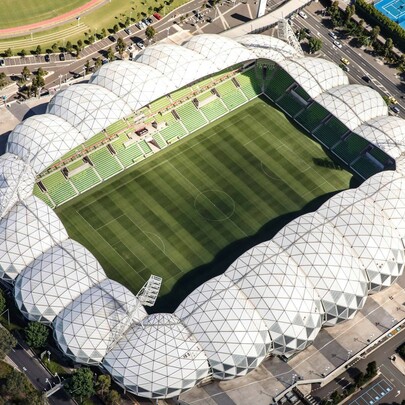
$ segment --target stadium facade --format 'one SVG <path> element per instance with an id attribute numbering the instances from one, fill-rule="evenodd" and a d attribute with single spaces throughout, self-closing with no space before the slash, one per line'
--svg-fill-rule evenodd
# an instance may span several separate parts
<path id="1" fill-rule="evenodd" d="M 15 299 L 19 308 L 28 319 L 51 325 L 57 342 L 64 353 L 76 362 L 101 366 L 110 373 L 116 382 L 137 395 L 152 398 L 175 397 L 208 376 L 224 380 L 247 374 L 271 354 L 290 355 L 304 349 L 313 342 L 322 326 L 330 326 L 352 318 L 363 306 L 368 295 L 392 285 L 403 272 L 405 227 L 405 171 L 400 156 L 405 150 L 405 121 L 388 115 L 387 105 L 377 92 L 365 86 L 351 85 L 345 73 L 336 65 L 324 59 L 298 56 L 292 47 L 276 38 L 252 34 L 235 40 L 216 35 L 194 36 L 182 46 L 162 44 L 151 46 L 139 53 L 135 61 L 117 61 L 103 66 L 90 78 L 90 83 L 74 85 L 56 94 L 49 103 L 46 114 L 30 117 L 18 125 L 10 135 L 6 153 L 0 157 L 0 278 L 14 285 Z M 147 314 L 134 295 L 123 286 L 109 279 L 93 255 L 81 245 L 69 238 L 61 222 L 49 207 L 32 194 L 37 175 L 69 151 L 119 119 L 176 89 L 237 64 L 251 64 L 257 61 L 275 64 L 290 75 L 315 101 L 351 130 L 365 138 L 397 161 L 397 170 L 379 172 L 366 180 L 359 188 L 344 191 L 334 196 L 316 211 L 297 218 L 280 230 L 273 239 L 255 246 L 238 258 L 225 273 L 202 284 L 181 303 L 174 314 Z"/>

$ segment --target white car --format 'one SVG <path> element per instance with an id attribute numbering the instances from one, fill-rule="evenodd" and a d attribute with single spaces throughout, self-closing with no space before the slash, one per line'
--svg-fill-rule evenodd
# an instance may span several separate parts
<path id="1" fill-rule="evenodd" d="M 304 19 L 307 19 L 308 17 L 304 11 L 300 11 L 299 10 L 298 15 Z"/>
<path id="2" fill-rule="evenodd" d="M 334 39 L 333 44 L 340 49 L 342 48 L 342 45 L 339 41 L 335 40 Z"/>
<path id="3" fill-rule="evenodd" d="M 143 42 L 140 41 L 135 44 L 142 50 L 145 49 L 145 46 Z"/>

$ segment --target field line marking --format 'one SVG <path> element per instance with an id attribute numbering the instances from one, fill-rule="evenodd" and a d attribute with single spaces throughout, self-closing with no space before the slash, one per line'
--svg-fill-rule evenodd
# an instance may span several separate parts
<path id="1" fill-rule="evenodd" d="M 94 228 L 93 226 L 93 229 L 97 230 L 102 228 L 107 225 L 108 225 L 112 222 L 117 220 L 123 216 L 127 214 L 123 213 L 117 217 L 110 220 L 105 223 L 100 227 L 98 228 Z"/>

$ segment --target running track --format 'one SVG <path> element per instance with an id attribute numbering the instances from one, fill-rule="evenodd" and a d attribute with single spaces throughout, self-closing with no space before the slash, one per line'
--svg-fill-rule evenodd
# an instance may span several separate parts
<path id="1" fill-rule="evenodd" d="M 0 37 L 10 37 L 31 32 L 29 31 L 41 30 L 59 25 L 68 21 L 72 20 L 93 8 L 94 8 L 107 1 L 105 0 L 91 0 L 86 3 L 80 7 L 63 14 L 47 20 L 41 21 L 31 24 L 15 27 L 4 29 L 0 29 Z"/>

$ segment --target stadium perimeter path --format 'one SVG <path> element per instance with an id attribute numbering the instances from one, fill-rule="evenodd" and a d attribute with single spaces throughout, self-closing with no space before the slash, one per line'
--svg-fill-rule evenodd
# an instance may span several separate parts
<path id="1" fill-rule="evenodd" d="M 322 329 L 312 345 L 286 363 L 277 358 L 272 358 L 264 362 L 255 370 L 246 376 L 228 381 L 214 382 L 200 388 L 196 387 L 180 396 L 181 400 L 190 405 L 245 405 L 249 403 L 257 405 L 268 405 L 273 402 L 272 399 L 293 383 L 297 378 L 306 380 L 317 379 L 329 374 L 351 357 L 364 350 L 371 343 L 376 341 L 391 328 L 395 328 L 395 325 L 405 319 L 405 274 L 393 286 L 379 293 L 368 297 L 365 307 L 357 314 L 353 320 L 328 328 Z"/>
<path id="2" fill-rule="evenodd" d="M 73 20 L 79 16 L 107 2 L 107 0 L 91 0 L 80 7 L 58 16 L 49 19 L 26 25 L 15 27 L 8 28 L 4 29 L 0 29 L 0 38 L 5 38 L 17 36 L 22 35 L 27 33 L 45 29 L 57 26 L 69 21 Z"/>

